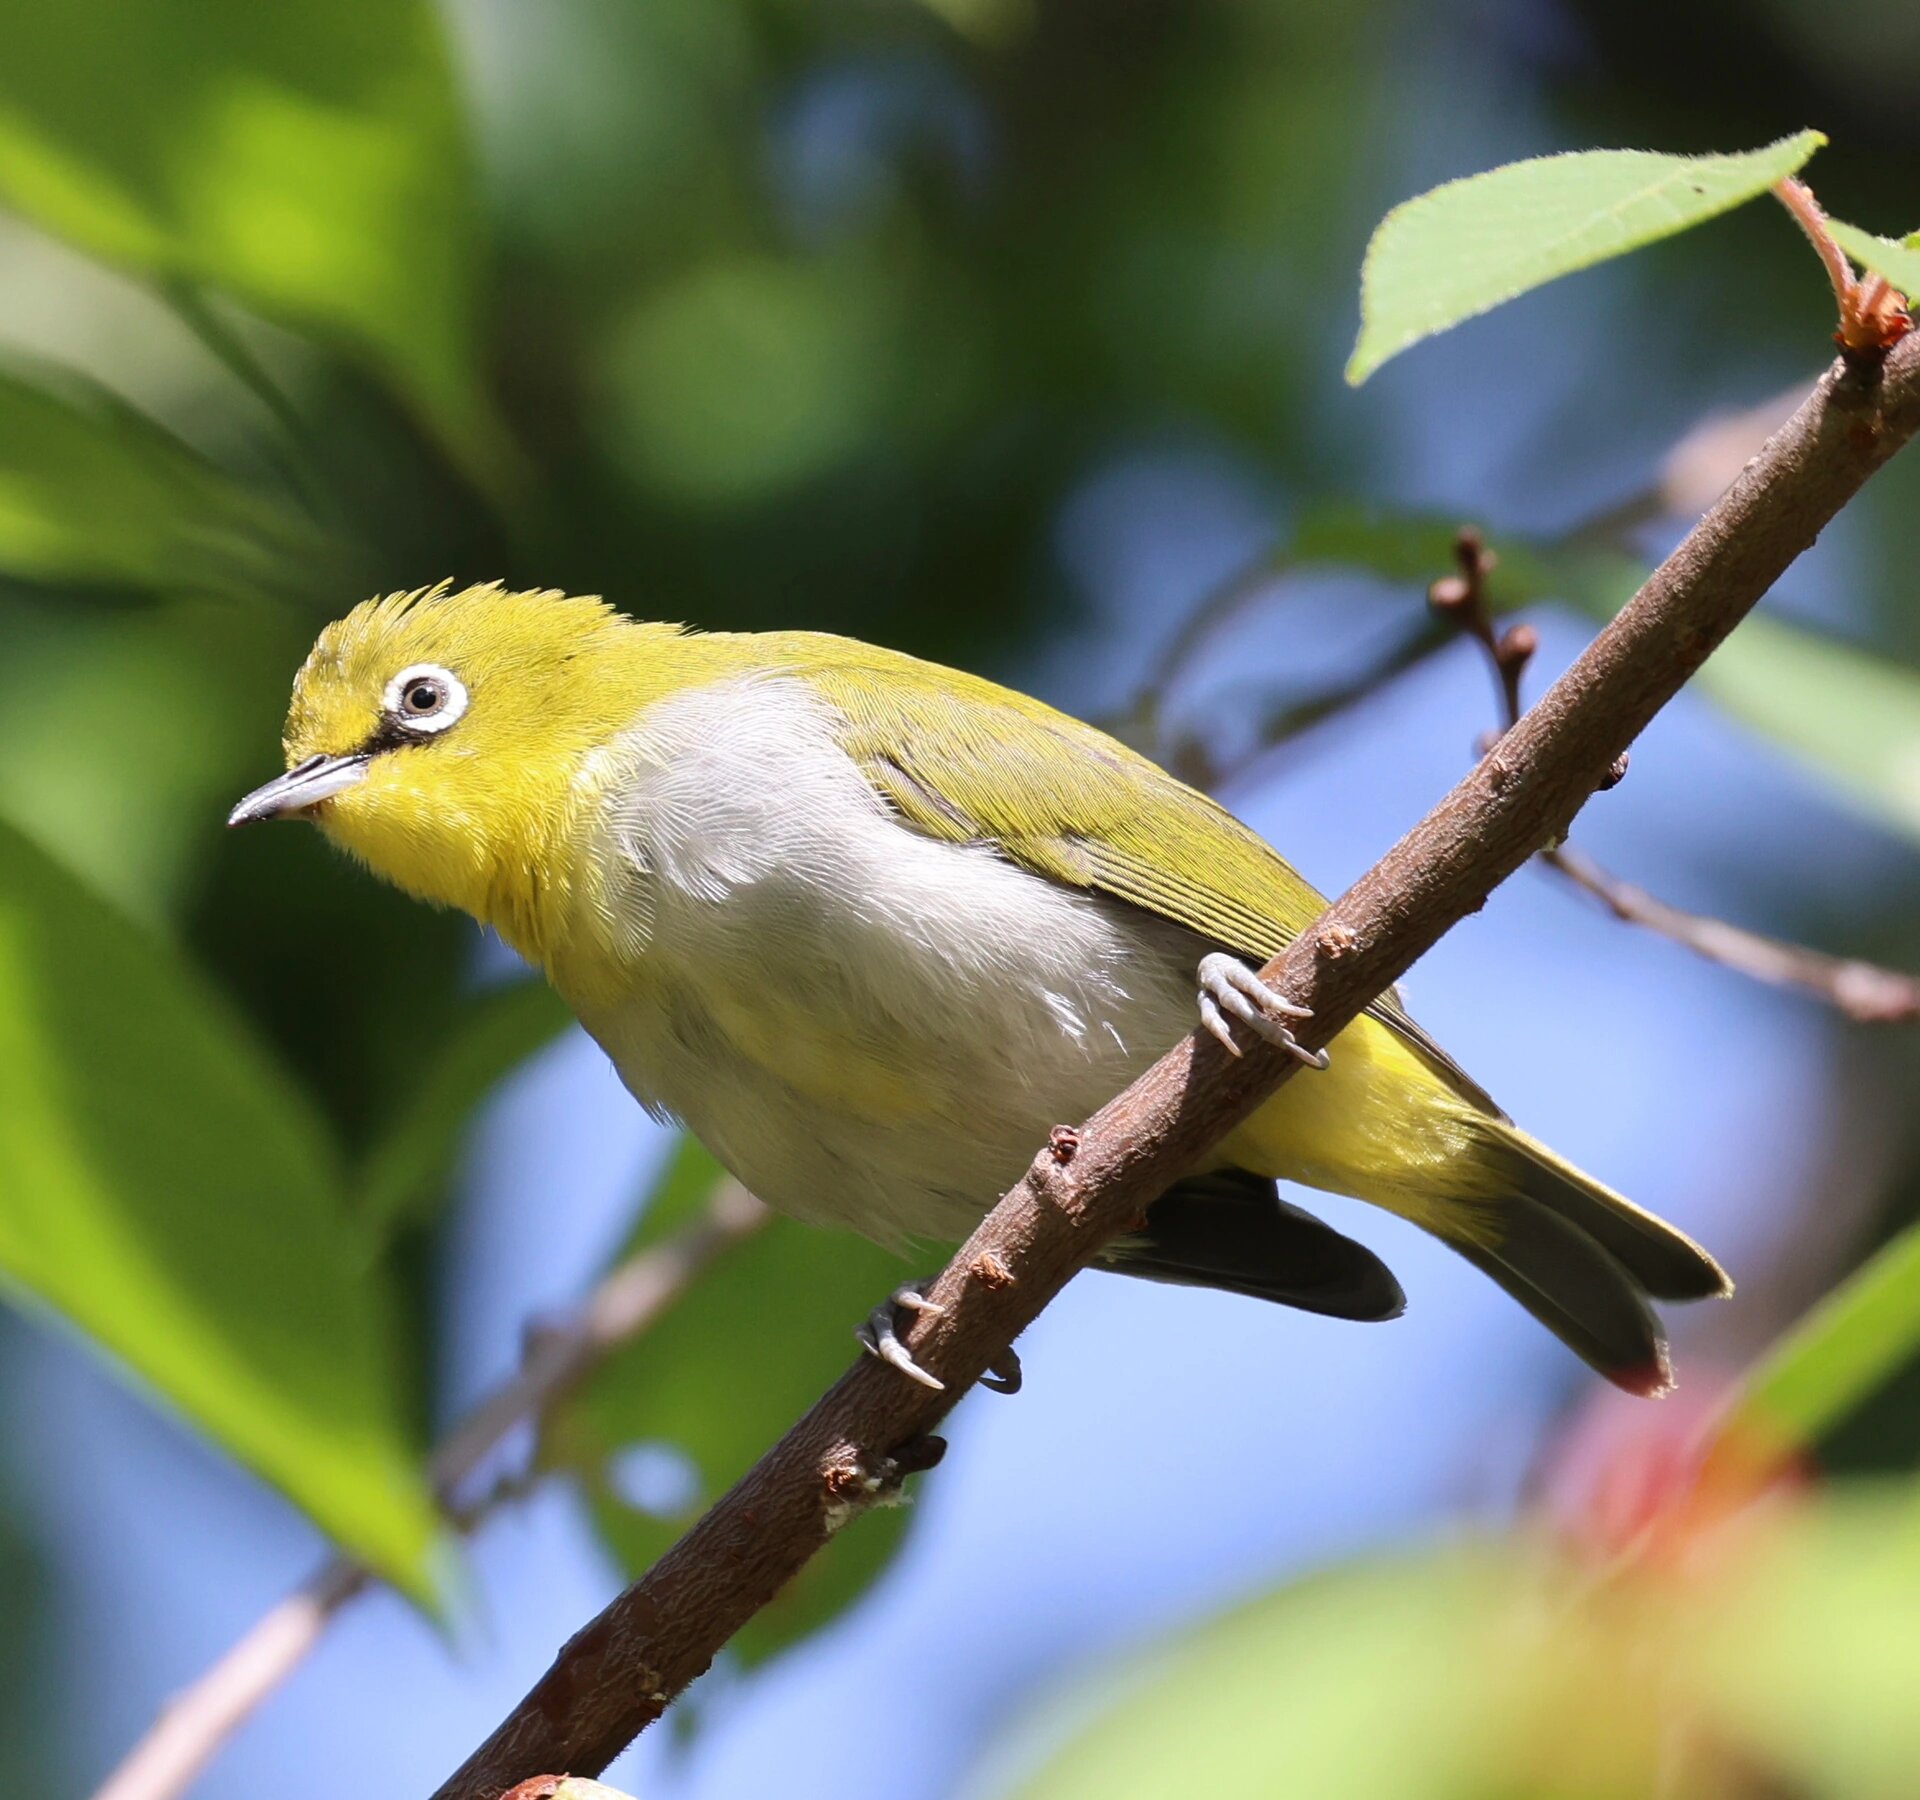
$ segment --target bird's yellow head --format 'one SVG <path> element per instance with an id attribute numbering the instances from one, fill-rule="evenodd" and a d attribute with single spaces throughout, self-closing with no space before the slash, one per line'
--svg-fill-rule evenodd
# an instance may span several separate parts
<path id="1" fill-rule="evenodd" d="M 572 858 L 567 852 L 589 758 L 627 727 L 644 704 L 673 684 L 659 652 L 678 639 L 677 628 L 631 622 L 598 598 L 504 589 L 497 584 L 454 591 L 446 586 L 367 601 L 325 629 L 296 677 L 284 737 L 287 772 L 244 798 L 229 817 L 231 825 L 278 817 L 306 817 L 378 874 L 420 898 L 466 910 L 536 957 L 564 896 Z"/>

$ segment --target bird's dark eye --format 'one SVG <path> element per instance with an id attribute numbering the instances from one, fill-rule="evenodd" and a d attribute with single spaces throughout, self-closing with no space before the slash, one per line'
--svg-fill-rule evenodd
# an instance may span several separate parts
<path id="1" fill-rule="evenodd" d="M 388 719 L 412 735 L 436 734 L 452 726 L 464 713 L 468 699 L 467 689 L 451 671 L 439 666 L 422 664 L 403 669 L 388 683 L 382 703 Z"/>

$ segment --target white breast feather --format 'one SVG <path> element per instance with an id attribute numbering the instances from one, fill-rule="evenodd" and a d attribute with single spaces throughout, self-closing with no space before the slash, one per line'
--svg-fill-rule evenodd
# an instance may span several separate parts
<path id="1" fill-rule="evenodd" d="M 827 704 L 798 676 L 740 678 L 677 696 L 650 709 L 590 778 L 607 794 L 593 845 L 608 901 L 588 929 L 634 976 L 619 1002 L 576 1000 L 576 1008 L 644 1103 L 682 1119 L 769 1204 L 819 1222 L 848 1224 L 886 1242 L 962 1236 L 1032 1157 L 1051 1124 L 1081 1119 L 1192 1024 L 1198 941 L 1175 926 L 1020 869 L 989 847 L 935 841 L 902 823 L 836 742 Z M 847 1078 L 862 1057 L 873 1059 L 874 1080 Z"/>

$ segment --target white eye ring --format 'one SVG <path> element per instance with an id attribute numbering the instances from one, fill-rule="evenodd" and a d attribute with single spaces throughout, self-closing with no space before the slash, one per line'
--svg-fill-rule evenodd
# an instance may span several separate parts
<path id="1" fill-rule="evenodd" d="M 448 729 L 464 714 L 469 702 L 468 692 L 463 683 L 448 670 L 438 665 L 420 664 L 403 669 L 388 683 L 383 696 L 383 704 L 387 717 L 402 729 L 412 733 L 435 734 Z M 439 698 L 437 709 L 420 711 L 412 704 L 414 690 L 437 691 Z"/>

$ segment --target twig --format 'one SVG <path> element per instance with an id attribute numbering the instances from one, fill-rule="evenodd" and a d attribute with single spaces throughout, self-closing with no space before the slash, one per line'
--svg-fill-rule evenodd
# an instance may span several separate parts
<path id="1" fill-rule="evenodd" d="M 1772 985 L 1808 991 L 1859 1023 L 1902 1023 L 1920 1019 L 1920 979 L 1859 960 L 1836 957 L 1674 906 L 1611 873 L 1572 844 L 1561 843 L 1540 851 L 1538 859 L 1602 902 L 1617 919 L 1654 931 L 1705 958 Z M 1481 743 L 1482 754 L 1522 717 L 1522 680 L 1539 641 L 1532 627 L 1520 623 L 1497 632 L 1487 584 L 1497 561 L 1474 528 L 1462 527 L 1455 542 L 1456 573 L 1433 582 L 1428 594 L 1433 608 L 1481 645 L 1495 674 L 1505 727 Z M 1621 757 L 1614 780 L 1625 775 L 1627 758 Z"/>
<path id="2" fill-rule="evenodd" d="M 429 1468 L 436 1491 L 457 1529 L 468 1533 L 527 1488 L 525 1477 L 503 1479 L 463 1503 L 460 1491 L 518 1426 L 544 1418 L 615 1349 L 634 1338 L 656 1320 L 721 1253 L 759 1228 L 768 1214 L 731 1181 L 722 1184 L 704 1215 L 661 1243 L 639 1252 L 609 1273 L 572 1317 L 533 1336 L 521 1368 L 456 1425 L 434 1453 Z M 96 1792 L 93 1800 L 170 1800 L 185 1792 L 237 1730 L 285 1682 L 315 1648 L 335 1614 L 376 1580 L 361 1564 L 336 1556 L 256 1622 L 221 1658 L 172 1700 L 146 1734 Z"/>
<path id="3" fill-rule="evenodd" d="M 1876 362 L 1913 327 L 1904 297 L 1879 275 L 1857 278 L 1849 258 L 1829 229 L 1825 213 L 1806 184 L 1790 176 L 1777 183 L 1773 191 L 1808 238 L 1821 261 L 1834 292 L 1839 318 L 1835 341 L 1849 360 L 1864 364 Z"/>
<path id="4" fill-rule="evenodd" d="M 959 1398 L 1100 1247 L 1141 1219 L 1153 1200 L 1301 1066 L 1295 1058 L 1259 1045 L 1237 1060 L 1202 1033 L 1185 1039 L 1079 1130 L 1056 1131 L 1025 1177 L 996 1206 L 929 1291 L 938 1311 L 920 1314 L 909 1333 L 912 1356 L 946 1382 L 937 1393 L 863 1359 L 634 1585 L 570 1640 L 534 1688 L 437 1793 L 436 1800 L 494 1800 L 520 1780 L 555 1770 L 595 1775 L 708 1666 L 724 1644 L 861 1508 L 900 1480 L 903 1464 Z M 1570 669 L 1435 810 L 1262 972 L 1287 999 L 1314 1009 L 1296 1033 L 1303 1047 L 1318 1050 L 1544 844 L 1556 842 L 1629 744 L 1874 471 L 1920 430 L 1920 339 L 1907 340 L 1875 372 L 1843 360 Z"/>
<path id="5" fill-rule="evenodd" d="M 1920 978 L 1862 960 L 1839 957 L 1742 928 L 1720 919 L 1683 910 L 1610 873 L 1577 848 L 1564 844 L 1545 857 L 1564 876 L 1600 900 L 1619 920 L 1651 929 L 1706 958 L 1772 985 L 1807 991 L 1860 1024 L 1907 1023 L 1920 1019 Z"/>

